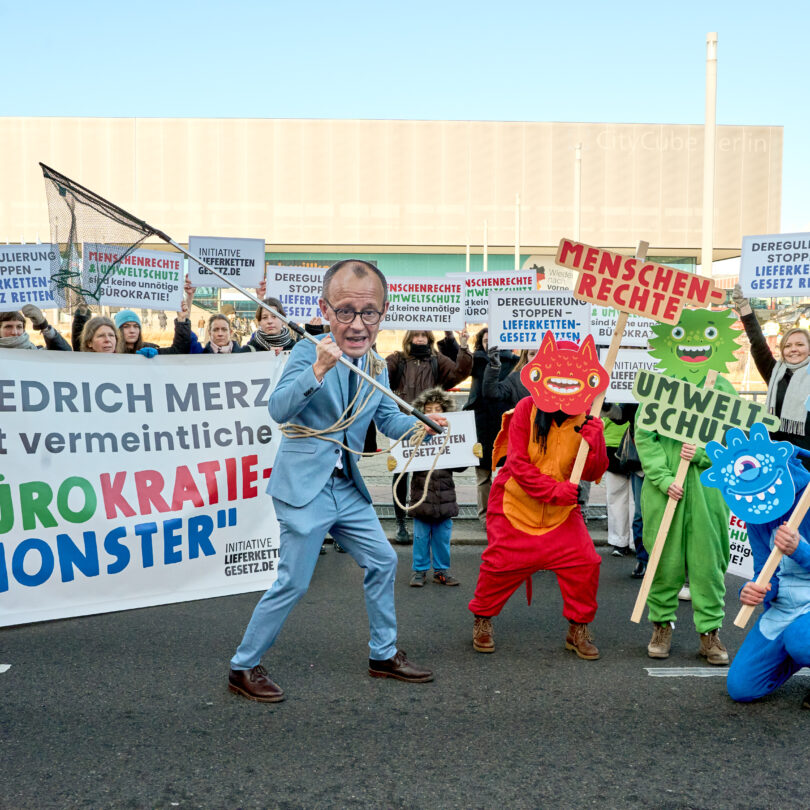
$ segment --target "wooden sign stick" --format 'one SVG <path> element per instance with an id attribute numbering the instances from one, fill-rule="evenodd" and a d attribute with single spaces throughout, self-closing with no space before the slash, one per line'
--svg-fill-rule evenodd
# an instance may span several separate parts
<path id="1" fill-rule="evenodd" d="M 624 311 L 619 311 L 616 327 L 613 332 L 608 352 L 603 367 L 609 376 L 612 374 L 616 359 L 623 337 L 628 317 L 628 313 Z M 580 482 L 589 450 L 587 442 L 581 441 L 569 481 L 577 486 Z M 601 392 L 594 400 L 589 415 L 599 417 L 605 398 L 605 392 Z M 644 260 L 650 244 L 645 241 L 640 241 L 636 253 L 636 258 Z"/>
<path id="2" fill-rule="evenodd" d="M 783 553 L 777 548 L 773 548 L 755 583 L 763 588 L 768 585 L 783 557 Z M 787 527 L 796 532 L 810 507 L 810 484 L 805 489 L 793 512 L 787 522 Z M 736 616 L 734 623 L 737 627 L 744 628 L 755 610 L 755 606 L 743 605 Z"/>
<path id="3" fill-rule="evenodd" d="M 678 501 L 669 496 L 647 565 L 646 571 L 635 604 L 631 619 L 635 623 L 639 623 L 653 582 Z M 690 462 L 681 457 L 674 483 L 683 488 L 683 486 Z M 710 388 L 714 386 L 718 372 L 710 369 L 704 382 L 703 388 Z"/>

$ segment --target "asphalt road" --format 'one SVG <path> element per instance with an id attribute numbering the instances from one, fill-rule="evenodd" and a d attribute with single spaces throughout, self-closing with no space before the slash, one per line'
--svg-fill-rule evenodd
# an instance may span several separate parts
<path id="1" fill-rule="evenodd" d="M 645 656 L 651 626 L 628 621 L 639 582 L 629 579 L 631 560 L 603 557 L 599 612 L 593 626 L 603 659 L 585 663 L 563 648 L 565 624 L 553 574 L 537 575 L 531 608 L 520 590 L 496 621 L 496 654 L 478 655 L 471 648 L 471 616 L 465 607 L 474 587 L 480 548 L 453 549 L 453 569 L 462 587 L 407 588 L 409 554 L 401 549 L 397 599 L 401 645 L 413 660 L 434 666 L 436 682 L 416 686 L 366 675 L 367 628 L 359 570 L 348 556 L 331 553 L 321 558 L 310 590 L 293 612 L 266 665 L 288 694 L 286 702 L 267 706 L 242 699 L 226 691 L 227 664 L 258 596 L 250 594 L 0 630 L 0 689 L 0 808 L 503 808 L 570 807 L 733 808 L 810 806 L 807 766 L 810 714 L 798 708 L 810 680 L 800 674 L 770 698 L 749 706 L 735 705 L 726 697 L 724 677 L 651 677 L 648 672 L 684 667 L 717 673 L 700 660 L 688 602 L 682 604 L 671 658 L 655 662 Z M 732 626 L 736 598 L 732 594 L 723 638 L 733 653 L 744 634 Z M 728 579 L 735 595 L 739 580 Z"/>

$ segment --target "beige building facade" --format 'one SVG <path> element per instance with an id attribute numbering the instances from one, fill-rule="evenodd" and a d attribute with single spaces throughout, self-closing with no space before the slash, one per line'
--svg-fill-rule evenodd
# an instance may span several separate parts
<path id="1" fill-rule="evenodd" d="M 50 239 L 40 160 L 185 243 L 190 235 L 264 237 L 270 254 L 305 256 L 453 254 L 463 260 L 467 243 L 480 255 L 486 220 L 489 250 L 503 259 L 514 251 L 518 195 L 521 256 L 550 255 L 560 238 L 573 236 L 576 217 L 574 183 L 576 146 L 581 143 L 580 240 L 602 247 L 631 251 L 640 239 L 650 242 L 650 255 L 699 259 L 702 221 L 703 129 L 701 125 L 362 120 L 21 118 L 0 118 L 0 240 L 14 242 Z M 719 126 L 717 131 L 714 259 L 739 254 L 742 235 L 780 231 L 783 130 L 777 126 Z"/>

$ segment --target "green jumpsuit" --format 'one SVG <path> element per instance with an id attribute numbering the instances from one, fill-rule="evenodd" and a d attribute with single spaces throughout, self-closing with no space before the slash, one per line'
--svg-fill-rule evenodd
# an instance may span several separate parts
<path id="1" fill-rule="evenodd" d="M 704 487 L 699 478 L 701 472 L 712 465 L 704 449 L 698 448 L 689 466 L 683 487 L 684 495 L 678 503 L 647 601 L 650 621 L 662 623 L 675 620 L 678 603 L 678 593 L 683 584 L 688 569 L 695 627 L 700 634 L 720 628 L 724 617 L 725 575 L 729 562 L 728 522 L 729 512 L 719 489 Z M 635 441 L 644 472 L 644 482 L 641 495 L 644 547 L 651 553 L 668 499 L 667 490 L 674 481 L 679 464 L 682 443 L 636 427 Z M 714 388 L 734 393 L 734 387 L 720 376 Z"/>

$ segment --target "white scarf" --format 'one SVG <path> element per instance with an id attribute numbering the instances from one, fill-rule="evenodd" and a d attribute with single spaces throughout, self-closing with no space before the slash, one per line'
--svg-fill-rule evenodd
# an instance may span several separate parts
<path id="1" fill-rule="evenodd" d="M 229 341 L 225 346 L 221 347 L 217 346 L 215 343 L 211 342 L 211 348 L 213 353 L 224 353 L 222 354 L 232 353 L 233 346 L 233 342 Z"/>
<path id="2" fill-rule="evenodd" d="M 35 350 L 39 348 L 31 342 L 29 336 L 24 332 L 22 335 L 5 337 L 0 338 L 0 348 L 10 348 Z"/>

